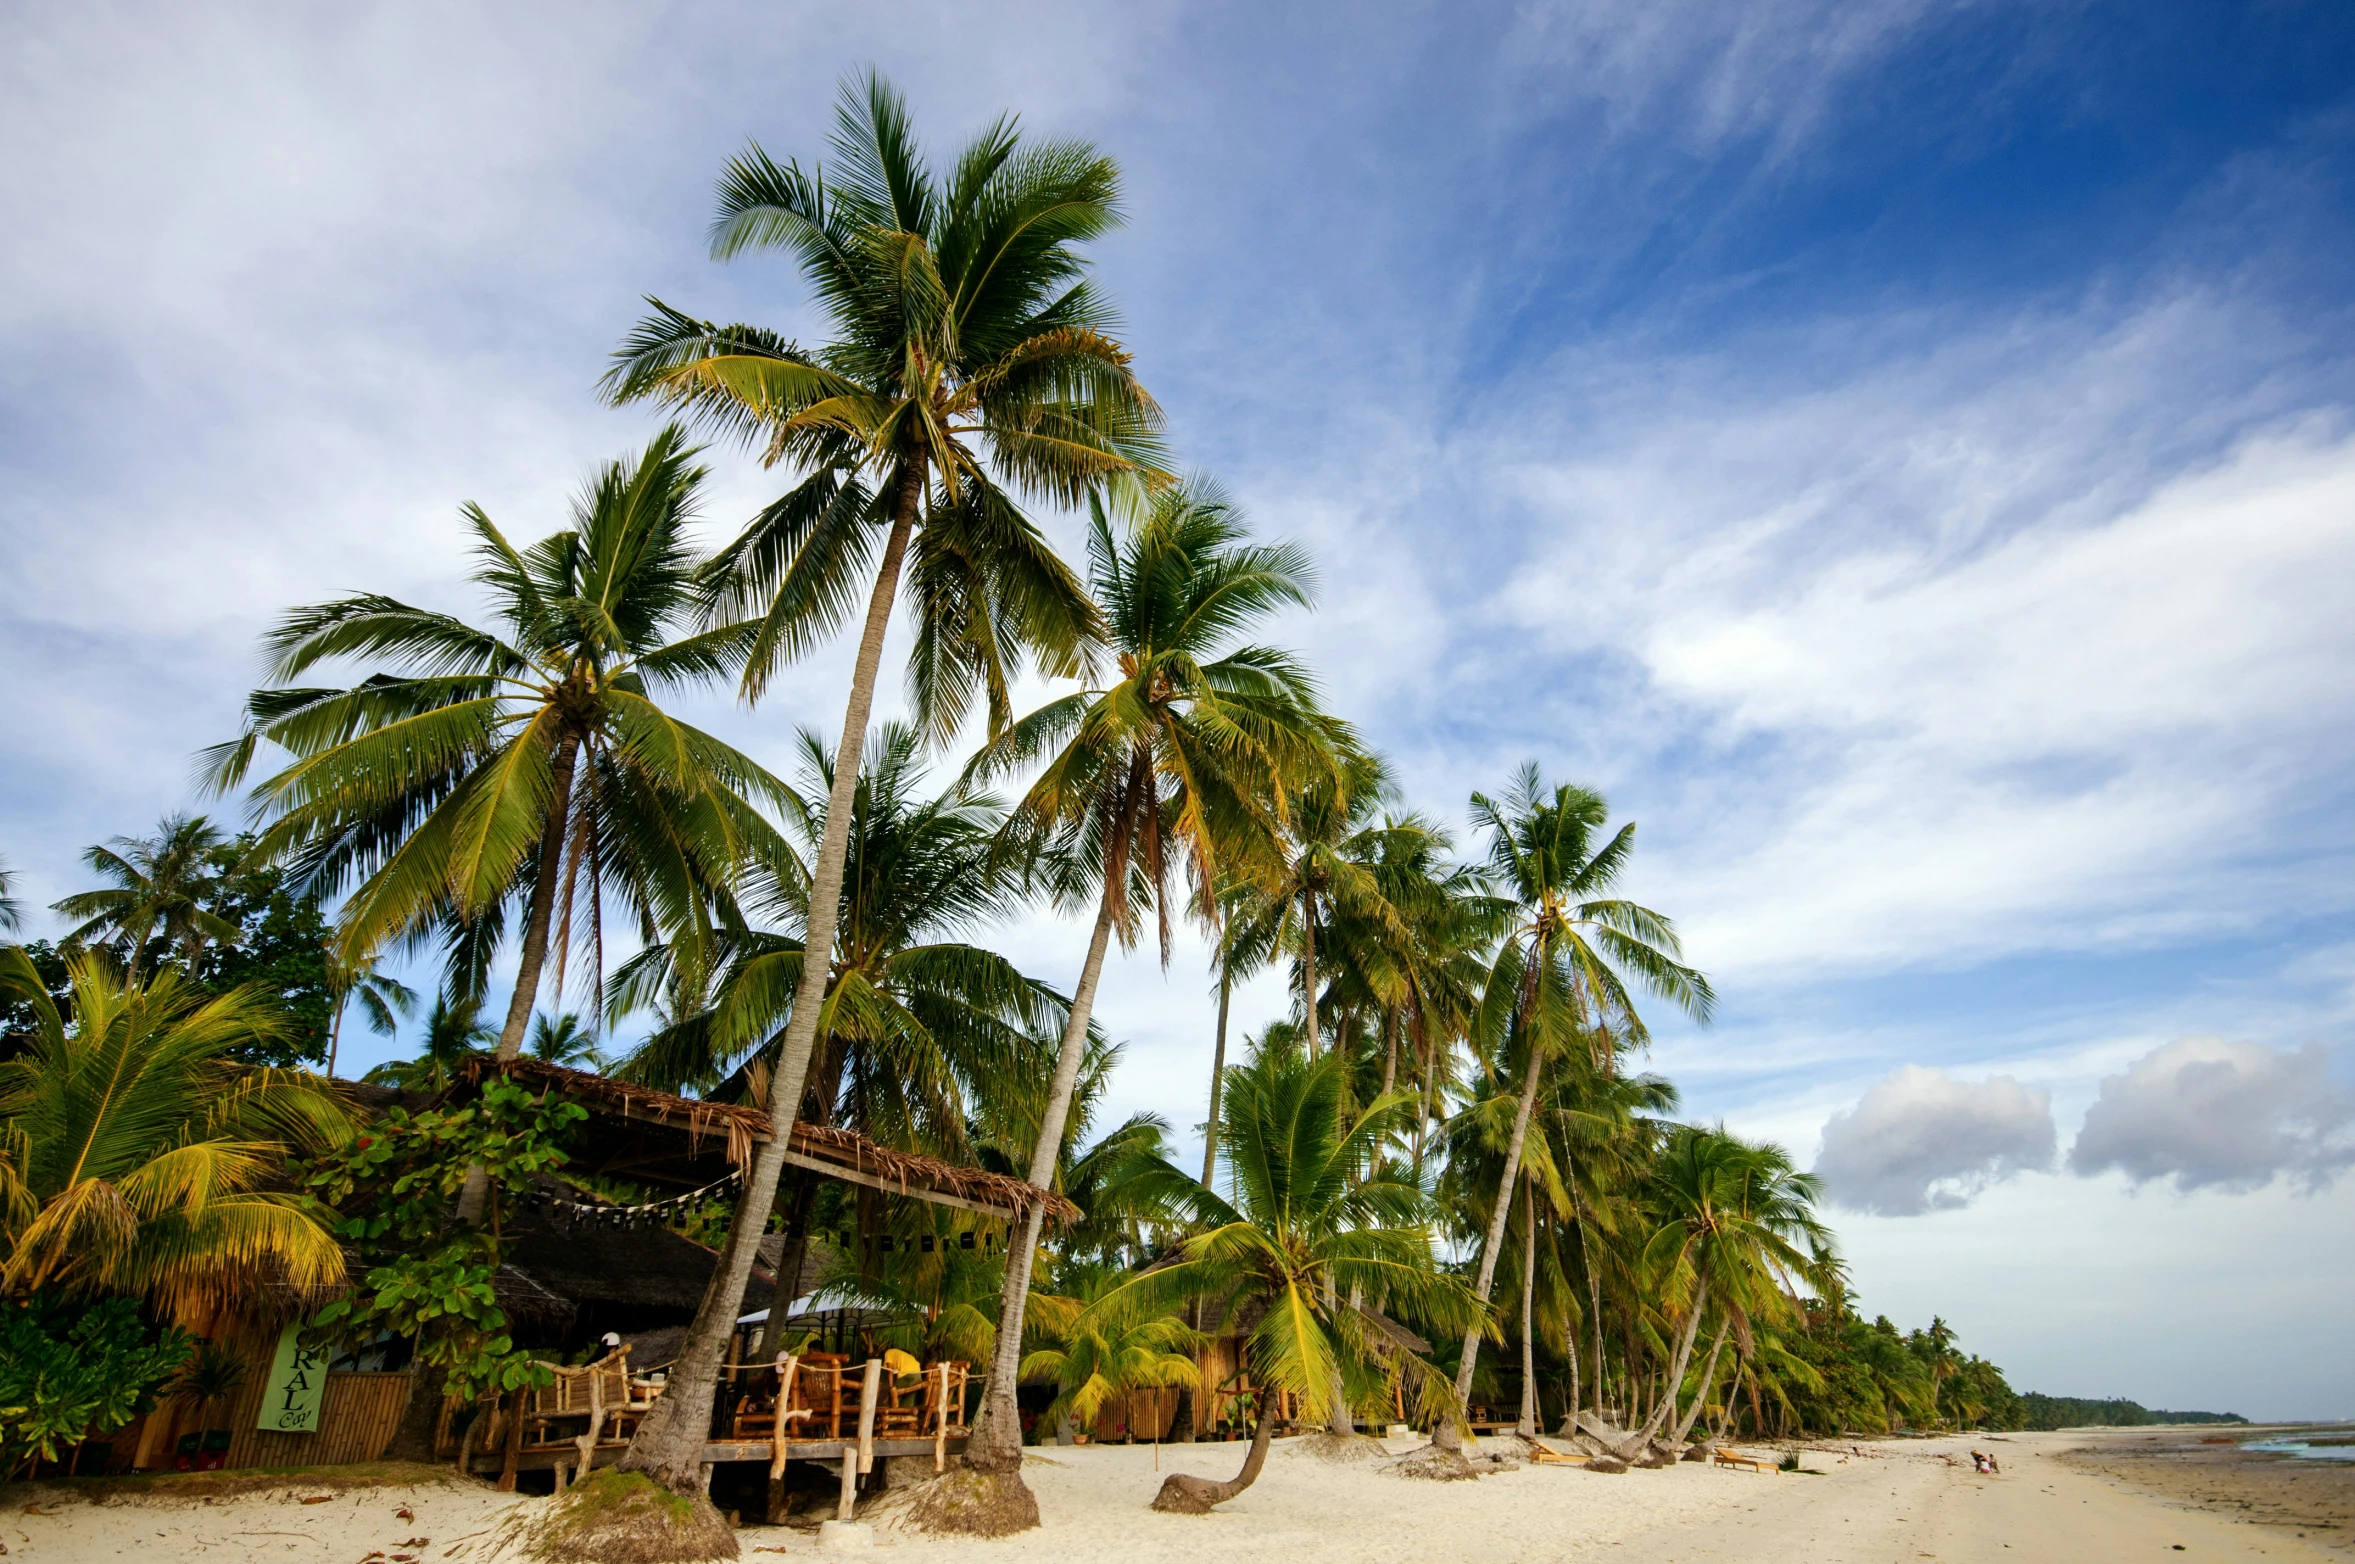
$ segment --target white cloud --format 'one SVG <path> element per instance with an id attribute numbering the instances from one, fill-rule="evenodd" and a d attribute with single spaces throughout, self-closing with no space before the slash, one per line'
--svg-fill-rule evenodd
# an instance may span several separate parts
<path id="1" fill-rule="evenodd" d="M 2312 1192 L 2355 1163 L 2355 1102 L 2328 1079 L 2328 1054 L 2318 1043 L 2287 1050 L 2212 1038 L 2188 1038 L 2165 1044 L 2133 1062 L 2123 1074 L 2105 1077 L 2069 1156 L 2071 1170 L 2086 1177 L 2117 1169 L 2136 1185 L 2172 1177 L 2179 1192 L 2211 1187 L 2234 1193 L 2258 1189 L 2281 1177 Z"/>
<path id="2" fill-rule="evenodd" d="M 1815 1167 L 1834 1203 L 1856 1210 L 1897 1217 L 1960 1208 L 1982 1189 L 2023 1172 L 2051 1167 L 2057 1142 L 2049 1094 L 2001 1074 L 1979 1082 L 1958 1081 L 1935 1069 L 1908 1064 L 1872 1086 L 1852 1109 L 1834 1114 L 1824 1126 L 1822 1148 Z"/>

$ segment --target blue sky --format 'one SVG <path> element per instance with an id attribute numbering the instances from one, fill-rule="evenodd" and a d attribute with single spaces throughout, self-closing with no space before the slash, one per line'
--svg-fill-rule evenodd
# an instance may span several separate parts
<path id="1" fill-rule="evenodd" d="M 456 506 L 474 499 L 519 534 L 551 529 L 585 467 L 646 437 L 646 416 L 597 408 L 588 387 L 642 295 L 797 330 L 810 318 L 782 264 L 704 258 L 712 175 L 750 137 L 780 154 L 817 150 L 840 72 L 873 61 L 903 85 L 936 148 L 1012 107 L 1037 131 L 1093 137 L 1123 162 L 1132 221 L 1098 256 L 1181 452 L 1322 562 L 1323 607 L 1284 629 L 1400 769 L 1411 802 L 1450 819 L 1524 758 L 1602 788 L 1642 829 L 1635 893 L 1677 916 L 1727 1001 L 1708 1031 L 1663 1025 L 1655 1062 L 1686 1087 L 1689 1113 L 1784 1139 L 1833 1178 L 1863 1304 L 1915 1324 L 1935 1309 L 2028 1387 L 2291 1417 L 2355 1413 L 2355 1198 L 2348 1179 L 2355 965 L 2349 582 L 2355 578 L 2355 20 L 2340 6 L 1801 4 L 1756 8 L 1654 2 L 1551 7 L 532 6 L 22 8 L 0 23 L 0 570 L 0 846 L 39 903 L 73 888 L 76 850 L 185 804 L 188 756 L 232 730 L 259 629 L 283 606 L 365 586 L 463 609 Z M 1163 974 L 1140 956 L 1107 980 L 1105 1020 L 1131 1047 L 1112 1106 L 1198 1118 L 1211 1016 L 1195 951 Z M 843 657 L 828 655 L 749 716 L 714 702 L 706 718 L 783 763 L 794 724 L 838 721 Z M 1043 976 L 1069 982 L 1080 942 L 1048 918 L 997 936 Z M 714 526 L 739 518 L 770 481 L 734 454 L 721 457 Z"/>

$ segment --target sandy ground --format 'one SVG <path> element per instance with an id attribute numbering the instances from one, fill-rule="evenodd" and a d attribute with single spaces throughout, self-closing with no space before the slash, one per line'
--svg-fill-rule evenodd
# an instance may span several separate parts
<path id="1" fill-rule="evenodd" d="M 1161 1516 L 1146 1509 L 1159 1481 L 1151 1447 L 1100 1447 L 1044 1453 L 1026 1468 L 1046 1521 L 1042 1531 L 993 1543 L 882 1537 L 875 1552 L 912 1564 L 1089 1558 L 1143 1564 L 1279 1558 L 1297 1564 L 1424 1564 L 1428 1561 L 1644 1560 L 1644 1564 L 1882 1564 L 2142 1560 L 2345 1560 L 2318 1541 L 2172 1500 L 2060 1459 L 2089 1435 L 2016 1435 L 1997 1445 L 2004 1474 L 1981 1479 L 1959 1461 L 1971 1439 L 1866 1444 L 1860 1454 L 1811 1450 L 1812 1477 L 1682 1466 L 1610 1477 L 1562 1467 L 1533 1467 L 1459 1484 L 1409 1482 L 1369 1465 L 1337 1465 L 1280 1442 L 1259 1484 L 1211 1517 Z M 199 1500 L 63 1500 L 53 1490 L 8 1489 L 0 1526 L 10 1562 L 210 1558 L 229 1564 L 364 1564 L 480 1564 L 503 1513 L 524 1501 L 469 1487 L 359 1488 L 306 1506 L 301 1483 L 277 1493 Z M 1241 1445 L 1164 1446 L 1160 1470 L 1230 1476 Z M 784 1526 L 741 1531 L 747 1564 L 787 1554 L 817 1556 L 811 1532 Z"/>

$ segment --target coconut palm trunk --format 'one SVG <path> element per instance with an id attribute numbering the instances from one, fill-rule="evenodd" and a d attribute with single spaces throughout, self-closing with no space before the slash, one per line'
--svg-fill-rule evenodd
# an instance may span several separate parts
<path id="1" fill-rule="evenodd" d="M 1304 892 L 1302 896 L 1302 927 L 1303 997 L 1307 1056 L 1313 1060 L 1320 1051 L 1317 997 L 1317 978 L 1315 932 L 1315 908 L 1313 894 Z"/>
<path id="2" fill-rule="evenodd" d="M 1237 1496 L 1253 1485 L 1265 1465 L 1274 1423 L 1276 1389 L 1272 1385 L 1261 1390 L 1256 1408 L 1254 1436 L 1244 1463 L 1236 1477 L 1221 1483 L 1181 1473 L 1167 1477 L 1151 1508 L 1158 1511 L 1188 1514 L 1208 1514 L 1218 1504 Z"/>
<path id="3" fill-rule="evenodd" d="M 494 1055 L 502 1063 L 520 1054 L 546 962 L 569 825 L 571 795 L 579 748 L 578 735 L 566 734 L 553 761 L 548 811 L 537 858 L 536 873 L 516 980 L 507 1016 Z M 480 1224 L 489 1199 L 488 1174 L 478 1165 L 468 1170 L 457 1204 L 457 1217 L 470 1226 Z"/>
<path id="4" fill-rule="evenodd" d="M 1534 1351 L 1534 1308 L 1537 1253 L 1534 1198 L 1523 1202 L 1524 1247 L 1521 1306 L 1521 1359 L 1522 1381 L 1520 1408 L 1516 1431 L 1523 1439 L 1534 1439 L 1538 1430 L 1538 1401 Z"/>
<path id="5" fill-rule="evenodd" d="M 1686 1444 L 1692 1428 L 1707 1403 L 1715 1372 L 1730 1329 L 1730 1318 L 1721 1320 L 1692 1401 L 1679 1418 L 1670 1442 L 1677 1445 Z"/>
<path id="6" fill-rule="evenodd" d="M 1483 1244 L 1474 1293 L 1484 1306 L 1490 1297 L 1507 1222 L 1509 1218 L 1527 1136 L 1541 1080 L 1542 1066 L 1533 1047 L 1517 1106 L 1495 1206 Z M 1458 1412 L 1467 1405 L 1482 1335 L 1474 1331 L 1465 1338 L 1454 1390 Z"/>
<path id="7" fill-rule="evenodd" d="M 999 1321 L 984 1409 L 968 1445 L 967 1463 L 985 1470 L 1014 1470 L 1020 1466 L 1021 1429 L 1016 1393 L 1031 1269 L 1044 1217 L 1044 1205 L 1034 1203 L 1016 1228 L 1008 1250 Z M 1090 1016 L 1107 950 L 1120 913 L 1119 899 L 1127 877 L 1116 869 L 1107 873 L 1098 915 L 1073 1001 L 1027 1179 L 1040 1190 L 1050 1189 L 1085 1045 Z"/>
<path id="8" fill-rule="evenodd" d="M 1213 1188 L 1216 1169 L 1218 1135 L 1224 1079 L 1225 1061 L 1231 992 L 1231 977 L 1223 968 L 1222 963 L 1207 1121 L 1204 1128 L 1205 1142 L 1202 1182 L 1205 1188 Z"/>
<path id="9" fill-rule="evenodd" d="M 662 1394 L 638 1429 L 620 1463 L 624 1469 L 646 1472 L 675 1491 L 690 1491 L 701 1484 L 702 1447 L 708 1439 L 719 1365 L 735 1323 L 784 1167 L 790 1133 L 801 1102 L 828 982 L 859 769 L 856 759 L 864 747 L 886 631 L 922 493 L 922 470 L 912 461 L 900 469 L 891 530 L 870 597 L 850 689 L 826 821 L 811 881 L 801 977 L 769 1094 L 771 1133 L 758 1144 L 715 1271 Z"/>
<path id="10" fill-rule="evenodd" d="M 568 734 L 562 741 L 553 762 L 547 823 L 540 847 L 535 881 L 516 980 L 507 1016 L 496 1047 L 496 1057 L 502 1061 L 514 1059 L 522 1049 L 548 952 L 565 845 L 569 832 L 570 800 L 579 747 L 578 736 Z"/>
<path id="11" fill-rule="evenodd" d="M 1704 1296 L 1696 1295 L 1691 1312 L 1679 1337 L 1674 1357 L 1641 1431 L 1647 1436 L 1657 1435 L 1673 1411 L 1685 1372 L 1689 1366 L 1705 1302 Z"/>

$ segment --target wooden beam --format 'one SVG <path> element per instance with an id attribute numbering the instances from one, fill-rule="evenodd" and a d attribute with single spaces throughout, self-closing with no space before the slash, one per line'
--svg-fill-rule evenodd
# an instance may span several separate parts
<path id="1" fill-rule="evenodd" d="M 788 1165 L 815 1172 L 827 1177 L 934 1204 L 958 1208 L 997 1218 L 1010 1220 L 1022 1216 L 1021 1209 L 983 1203 L 960 1196 L 910 1185 L 853 1167 L 788 1150 L 783 1157 Z"/>
<path id="2" fill-rule="evenodd" d="M 857 1445 L 846 1443 L 841 1446 L 841 1473 L 837 1520 L 847 1521 L 854 1520 L 859 1453 Z"/>

